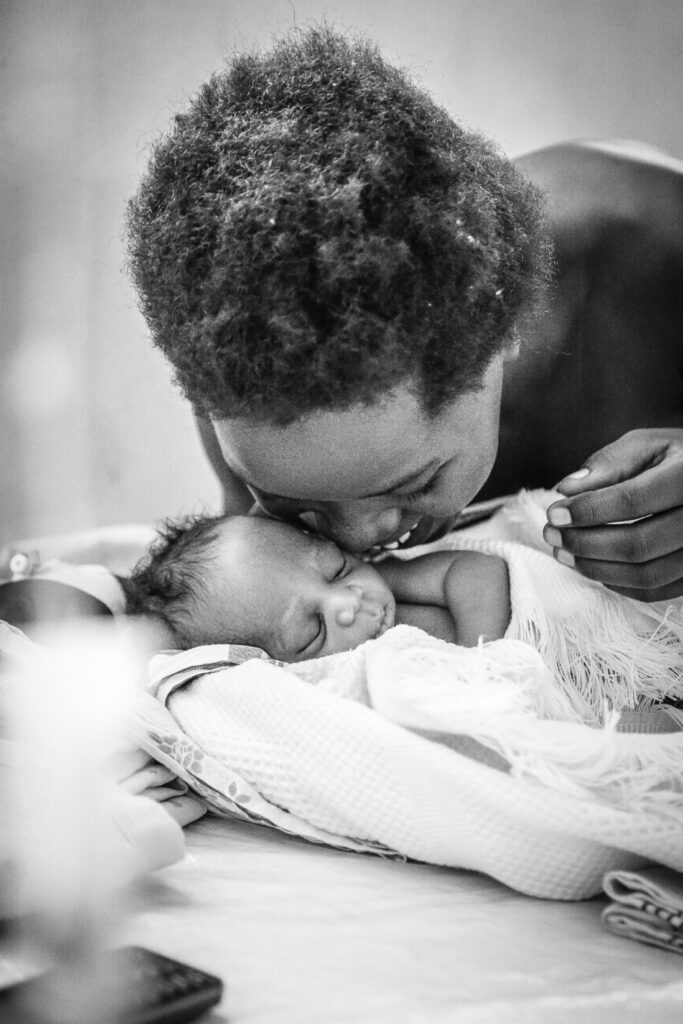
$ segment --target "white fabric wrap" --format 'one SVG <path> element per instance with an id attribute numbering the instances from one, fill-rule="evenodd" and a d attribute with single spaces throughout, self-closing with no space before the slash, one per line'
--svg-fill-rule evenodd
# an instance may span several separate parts
<path id="1" fill-rule="evenodd" d="M 234 667 L 205 670 L 207 648 L 203 648 L 193 677 L 192 652 L 155 658 L 155 688 L 182 729 L 206 752 L 242 775 L 265 799 L 329 833 L 378 842 L 413 859 L 485 872 L 520 891 L 542 897 L 577 900 L 599 892 L 605 871 L 656 862 L 683 871 L 683 731 L 634 736 L 617 732 L 617 709 L 633 706 L 639 696 L 683 695 L 683 633 L 679 608 L 652 608 L 618 597 L 559 565 L 546 555 L 507 541 L 461 539 L 453 535 L 436 546 L 473 548 L 505 558 L 509 566 L 513 614 L 506 638 L 471 650 L 444 643 L 403 625 L 351 652 L 286 667 L 254 658 Z"/>

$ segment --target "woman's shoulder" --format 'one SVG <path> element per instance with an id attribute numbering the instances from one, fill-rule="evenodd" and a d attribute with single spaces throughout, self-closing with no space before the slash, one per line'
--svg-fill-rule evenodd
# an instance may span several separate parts
<path id="1" fill-rule="evenodd" d="M 518 158 L 517 165 L 545 194 L 556 262 L 555 295 L 565 310 L 581 321 L 591 303 L 612 320 L 620 314 L 630 325 L 633 315 L 676 323 L 676 335 L 680 341 L 681 297 L 683 281 L 683 161 L 649 145 L 627 140 L 567 141 Z"/>
<path id="2" fill-rule="evenodd" d="M 521 486 L 552 486 L 561 476 L 577 468 L 585 457 L 633 428 L 683 423 L 683 327 L 683 162 L 637 142 L 576 142 L 559 144 L 519 158 L 517 165 L 546 193 L 550 227 L 555 249 L 555 275 L 544 311 L 526 333 L 520 357 L 506 368 L 499 455 L 494 471 L 481 497 L 510 492 Z"/>
<path id="3" fill-rule="evenodd" d="M 603 139 L 599 140 L 576 140 L 555 144 L 520 156 L 514 160 L 515 165 L 546 194 L 551 219 L 553 223 L 586 222 L 597 217 L 642 220 L 680 234 L 683 217 L 683 160 L 654 146 L 634 140 Z"/>

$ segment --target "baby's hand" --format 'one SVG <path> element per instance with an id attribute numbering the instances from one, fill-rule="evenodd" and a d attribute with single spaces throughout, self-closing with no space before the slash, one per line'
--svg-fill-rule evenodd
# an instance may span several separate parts
<path id="1" fill-rule="evenodd" d="M 573 566 L 586 577 L 601 581 L 615 591 L 643 601 L 667 600 L 683 595 L 683 428 L 633 430 L 588 458 L 581 469 L 563 479 L 556 487 L 567 499 L 553 503 L 548 512 L 548 524 L 544 530 L 544 539 L 553 547 L 555 558 L 562 564 Z"/>
<path id="2" fill-rule="evenodd" d="M 114 778 L 130 794 L 145 796 L 159 803 L 182 828 L 202 817 L 206 812 L 205 808 L 197 798 L 187 792 L 187 788 L 170 769 L 153 760 L 145 751 L 135 747 L 122 746 L 107 762 L 107 774 Z"/>

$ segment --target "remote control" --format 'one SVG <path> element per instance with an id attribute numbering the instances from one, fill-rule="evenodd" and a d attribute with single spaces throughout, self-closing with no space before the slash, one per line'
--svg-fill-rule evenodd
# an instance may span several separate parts
<path id="1" fill-rule="evenodd" d="M 141 947 L 129 946 L 105 952 L 98 961 L 98 970 L 110 983 L 116 1010 L 98 1009 L 97 1024 L 189 1024 L 221 1000 L 224 985 L 220 979 L 186 964 Z M 59 968 L 37 977 L 22 981 L 0 990 L 0 1018 L 4 1024 L 62 1024 L 58 996 L 63 987 Z M 80 1013 L 79 998 L 77 993 L 71 1001 L 66 1000 L 71 1018 L 63 1024 L 96 1024 Z"/>

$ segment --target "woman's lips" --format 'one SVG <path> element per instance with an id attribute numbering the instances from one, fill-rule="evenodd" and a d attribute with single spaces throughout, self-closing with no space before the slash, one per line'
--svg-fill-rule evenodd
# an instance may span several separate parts
<path id="1" fill-rule="evenodd" d="M 373 559 L 387 553 L 414 547 L 440 538 L 450 531 L 459 517 L 455 515 L 447 518 L 435 518 L 428 516 L 423 517 L 400 536 L 390 541 L 374 545 L 362 553 L 365 558 Z"/>
<path id="2" fill-rule="evenodd" d="M 414 535 L 420 525 L 420 521 L 415 523 L 406 531 L 398 537 L 390 541 L 374 545 L 368 549 L 364 554 L 371 557 L 387 552 L 394 551 L 406 547 L 415 545 Z"/>
<path id="3" fill-rule="evenodd" d="M 423 517 L 411 530 L 407 541 L 399 546 L 402 548 L 410 548 L 440 539 L 452 530 L 459 518 L 459 513 L 451 516 L 438 518 L 427 516 Z"/>

